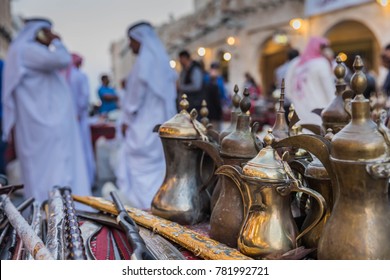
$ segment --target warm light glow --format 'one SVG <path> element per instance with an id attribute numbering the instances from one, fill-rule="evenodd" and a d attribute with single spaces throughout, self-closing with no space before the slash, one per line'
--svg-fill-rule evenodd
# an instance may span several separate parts
<path id="1" fill-rule="evenodd" d="M 348 58 L 346 54 L 342 52 L 341 51 L 338 55 L 343 63 L 344 62 L 348 59 L 346 58 Z"/>
<path id="2" fill-rule="evenodd" d="M 299 18 L 297 18 L 290 20 L 289 25 L 290 23 L 290 25 L 293 29 L 298 30 L 302 27 L 303 21 L 303 20 Z"/>
<path id="3" fill-rule="evenodd" d="M 288 38 L 286 34 L 280 33 L 278 33 L 273 36 L 273 39 L 275 43 L 284 45 L 288 43 Z"/>
<path id="4" fill-rule="evenodd" d="M 223 59 L 226 61 L 230 61 L 232 57 L 232 56 L 229 52 L 225 52 L 223 55 Z"/>
<path id="5" fill-rule="evenodd" d="M 176 66 L 176 61 L 174 60 L 170 60 L 169 64 L 170 62 L 170 67 L 173 68 L 177 67 Z"/>
<path id="6" fill-rule="evenodd" d="M 234 45 L 235 43 L 235 38 L 231 36 L 229 37 L 228 37 L 226 41 L 228 45 Z"/>
<path id="7" fill-rule="evenodd" d="M 199 50 L 197 51 L 199 56 L 203 57 L 204 56 L 206 52 L 205 48 L 201 47 L 197 49 Z"/>
<path id="8" fill-rule="evenodd" d="M 389 0 L 377 0 L 377 3 L 381 5 L 382 7 L 386 7 L 389 3 Z"/>

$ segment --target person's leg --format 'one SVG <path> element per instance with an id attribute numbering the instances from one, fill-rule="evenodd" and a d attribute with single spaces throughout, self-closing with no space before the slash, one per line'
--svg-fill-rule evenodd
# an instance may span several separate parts
<path id="1" fill-rule="evenodd" d="M 7 144 L 7 143 L 2 141 L 0 137 L 0 174 L 5 174 L 6 172 L 6 166 L 5 155 Z M 2 135 L 2 131 L 1 126 L 0 124 L 0 136 Z M 0 121 L 1 123 L 1 119 Z"/>

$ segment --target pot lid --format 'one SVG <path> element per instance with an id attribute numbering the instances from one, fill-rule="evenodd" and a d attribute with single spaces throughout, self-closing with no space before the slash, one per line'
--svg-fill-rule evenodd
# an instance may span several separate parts
<path id="1" fill-rule="evenodd" d="M 180 104 L 181 111 L 169 120 L 160 126 L 159 131 L 159 136 L 165 138 L 188 139 L 197 139 L 200 135 L 197 130 L 198 129 L 203 133 L 206 134 L 206 129 L 201 123 L 196 120 L 197 114 L 195 109 L 192 110 L 190 115 L 187 110 L 189 107 L 189 103 L 187 99 L 187 95 L 183 94 L 179 106 Z M 195 127 L 196 124 L 197 129 Z"/>
<path id="2" fill-rule="evenodd" d="M 366 76 L 363 71 L 363 62 L 360 56 L 356 56 L 353 65 L 355 72 L 351 78 L 351 88 L 356 95 L 351 102 L 351 113 L 352 111 L 351 121 L 340 131 L 332 138 L 331 157 L 338 160 L 358 161 L 361 162 L 377 160 L 387 160 L 390 155 L 389 145 L 387 141 L 388 137 L 385 137 L 386 131 L 381 128 L 382 127 L 371 120 L 370 102 L 364 97 L 363 93 L 367 85 L 367 81 Z"/>
<path id="3" fill-rule="evenodd" d="M 249 161 L 243 168 L 243 174 L 248 177 L 255 179 L 262 179 L 276 181 L 285 181 L 290 179 L 285 169 L 285 164 L 280 157 L 275 149 L 272 148 L 272 145 L 276 139 L 272 133 L 272 129 L 268 129 L 268 134 L 264 138 L 264 142 L 266 147 L 260 150 L 256 157 Z"/>

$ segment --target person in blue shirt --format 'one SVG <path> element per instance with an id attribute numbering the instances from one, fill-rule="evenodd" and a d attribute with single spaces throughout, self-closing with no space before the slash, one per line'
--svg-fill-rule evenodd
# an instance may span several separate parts
<path id="1" fill-rule="evenodd" d="M 98 91 L 98 94 L 101 101 L 101 105 L 99 110 L 100 114 L 106 114 L 113 110 L 118 109 L 117 100 L 118 102 L 118 96 L 115 89 L 113 87 L 109 86 L 110 82 L 109 77 L 106 75 L 102 75 L 101 78 L 102 85 L 100 87 Z"/>

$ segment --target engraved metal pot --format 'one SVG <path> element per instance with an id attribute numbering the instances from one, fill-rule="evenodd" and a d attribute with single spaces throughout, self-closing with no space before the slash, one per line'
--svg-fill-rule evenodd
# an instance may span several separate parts
<path id="1" fill-rule="evenodd" d="M 362 71 L 363 65 L 361 59 L 357 56 L 354 63 L 355 73 L 351 80 L 351 88 L 357 94 L 351 103 L 351 109 L 352 117 L 351 122 L 333 137 L 331 142 L 321 137 L 309 135 L 300 135 L 288 138 L 277 144 L 281 146 L 293 146 L 303 148 L 315 155 L 322 162 L 328 173 L 331 180 L 333 189 L 334 205 L 331 215 L 326 223 L 319 241 L 318 254 L 318 259 L 390 259 L 390 206 L 388 194 L 390 171 L 390 131 L 379 121 L 376 125 L 371 119 L 369 101 L 363 97 L 363 92 L 366 86 L 366 78 Z"/>
<path id="2" fill-rule="evenodd" d="M 270 130 L 264 141 L 267 146 L 261 150 L 257 156 L 246 164 L 242 169 L 237 166 L 223 166 L 218 169 L 216 173 L 227 176 L 233 180 L 241 195 L 244 203 L 244 221 L 239 234 L 238 241 L 238 247 L 241 252 L 249 256 L 257 258 L 263 258 L 270 254 L 278 253 L 282 254 L 297 247 L 299 239 L 314 227 L 322 217 L 326 204 L 321 195 L 310 189 L 300 186 L 299 181 L 295 179 L 289 166 L 281 160 L 277 152 L 271 147 L 274 137 Z M 290 192 L 303 192 L 315 198 L 321 207 L 318 216 L 308 228 L 299 233 L 291 212 L 290 197 Z"/>
<path id="3" fill-rule="evenodd" d="M 202 154 L 202 150 L 191 144 L 191 140 L 205 139 L 206 130 L 203 125 L 196 121 L 196 114 L 191 116 L 186 110 L 189 105 L 184 94 L 180 104 L 181 108 L 181 112 L 159 127 L 159 133 L 163 146 L 166 163 L 166 173 L 164 181 L 153 199 L 151 209 L 153 214 L 181 224 L 195 224 L 205 219 L 209 213 L 209 197 L 200 175 Z"/>

